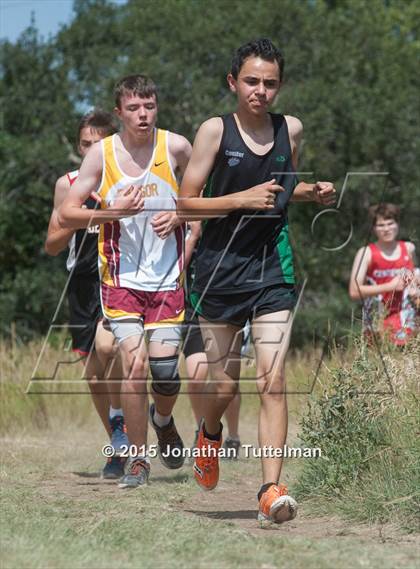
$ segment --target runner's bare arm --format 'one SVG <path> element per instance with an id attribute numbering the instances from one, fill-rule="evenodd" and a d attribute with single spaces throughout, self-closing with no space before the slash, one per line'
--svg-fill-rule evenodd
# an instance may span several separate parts
<path id="1" fill-rule="evenodd" d="M 395 290 L 401 290 L 405 287 L 404 278 L 397 276 L 389 282 L 378 285 L 373 285 L 365 284 L 366 276 L 371 259 L 371 253 L 369 247 L 363 247 L 358 251 L 354 260 L 349 286 L 349 295 L 352 300 L 359 300 Z"/>
<path id="2" fill-rule="evenodd" d="M 407 289 L 408 295 L 411 300 L 414 304 L 417 311 L 420 311 L 420 269 L 416 268 L 417 264 L 416 252 L 414 243 L 410 242 L 406 242 L 407 250 L 409 255 L 412 260 L 415 267 L 407 283 Z"/>
<path id="3" fill-rule="evenodd" d="M 67 176 L 61 176 L 56 183 L 54 193 L 54 204 L 48 227 L 47 237 L 44 245 L 46 253 L 49 255 L 56 256 L 67 247 L 70 240 L 74 232 L 73 230 L 65 229 L 61 228 L 58 221 L 57 211 L 63 202 L 70 189 L 70 183 Z"/>
<path id="4" fill-rule="evenodd" d="M 336 201 L 336 191 L 332 183 L 328 182 L 320 182 L 312 183 L 300 182 L 296 187 L 290 200 L 295 202 L 300 201 L 306 201 L 315 202 L 325 206 L 334 205 Z M 285 117 L 288 127 L 290 144 L 292 152 L 292 162 L 296 172 L 298 169 L 298 163 L 299 153 L 303 135 L 303 124 L 298 118 L 287 115 Z"/>
<path id="5" fill-rule="evenodd" d="M 193 221 L 188 223 L 191 231 L 190 236 L 185 240 L 185 244 L 184 263 L 185 267 L 188 267 L 190 263 L 196 246 L 200 238 L 201 234 L 201 221 Z"/>
<path id="6" fill-rule="evenodd" d="M 409 255 L 415 266 L 417 266 L 417 262 L 415 246 L 414 243 L 410 242 L 406 242 L 407 250 Z"/>
<path id="7" fill-rule="evenodd" d="M 292 163 L 295 170 L 297 172 L 298 166 L 299 153 L 302 141 L 303 135 L 303 125 L 301 121 L 297 118 L 289 115 L 285 115 L 285 119 L 287 124 L 289 135 L 289 140 L 292 153 Z"/>
<path id="8" fill-rule="evenodd" d="M 194 143 L 191 157 L 185 172 L 181 186 L 180 197 L 178 201 L 178 216 L 184 220 L 198 220 L 222 216 L 236 209 L 256 209 L 265 210 L 274 208 L 275 194 L 280 191 L 285 191 L 273 179 L 247 190 L 220 197 L 199 197 L 213 167 L 223 134 L 223 121 L 218 117 L 214 117 L 203 123 L 197 133 Z"/>
<path id="9" fill-rule="evenodd" d="M 289 115 L 285 115 L 285 119 L 287 124 L 289 135 L 289 140 L 292 153 L 292 163 L 295 171 L 298 171 L 298 167 L 299 153 L 303 136 L 303 123 L 297 118 Z M 313 190 L 314 184 L 304 183 L 306 182 L 300 182 L 296 187 L 291 198 L 291 201 L 313 201 Z"/>
<path id="10" fill-rule="evenodd" d="M 131 186 L 120 191 L 118 197 L 113 201 L 112 208 L 93 210 L 89 210 L 82 207 L 89 195 L 98 189 L 102 175 L 102 148 L 100 143 L 96 143 L 91 147 L 80 168 L 79 175 L 58 211 L 58 221 L 61 226 L 74 229 L 83 228 L 116 220 L 136 214 L 144 208 L 144 200 L 141 192 L 138 187 Z"/>
<path id="11" fill-rule="evenodd" d="M 188 140 L 183 136 L 173 133 L 169 133 L 168 143 L 169 157 L 174 172 L 177 179 L 181 180 L 187 166 L 191 153 L 192 147 Z M 165 239 L 171 234 L 173 230 L 184 222 L 178 217 L 176 212 L 172 211 L 162 211 L 153 216 L 151 223 L 154 231 L 160 238 Z"/>
<path id="12" fill-rule="evenodd" d="M 185 172 L 192 153 L 192 147 L 189 141 L 184 137 L 180 135 L 173 133 L 169 133 L 169 138 L 168 142 L 170 157 L 172 161 L 174 171 L 181 180 Z"/>

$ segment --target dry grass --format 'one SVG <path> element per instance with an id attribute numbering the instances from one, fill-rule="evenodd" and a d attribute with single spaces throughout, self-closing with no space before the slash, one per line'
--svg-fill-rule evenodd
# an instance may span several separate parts
<path id="1" fill-rule="evenodd" d="M 419 414 L 418 371 L 420 367 L 420 337 L 416 338 L 402 351 L 385 345 L 381 354 L 362 345 L 354 353 L 354 358 L 339 367 L 331 367 L 329 375 L 321 376 L 315 395 L 301 421 L 301 437 L 307 446 L 318 444 L 324 453 L 320 459 L 305 462 L 299 479 L 298 490 L 301 497 L 320 497 L 317 502 L 321 512 L 325 506 L 357 520 L 383 523 L 392 522 L 409 531 L 416 531 L 418 526 L 420 454 L 417 435 Z"/>
<path id="2" fill-rule="evenodd" d="M 78 423 L 83 424 L 92 413 L 92 406 L 86 381 L 83 377 L 83 367 L 75 354 L 68 350 L 69 344 L 67 335 L 63 334 L 51 338 L 46 342 L 39 340 L 23 345 L 12 343 L 0 342 L 0 384 L 2 412 L 0 418 L 0 431 L 5 432 L 12 423 L 14 429 L 18 428 L 31 430 L 35 428 L 47 428 L 77 417 Z M 314 349 L 306 352 L 297 351 L 290 354 L 287 361 L 286 370 L 289 409 L 292 417 L 297 417 L 319 379 L 319 373 L 341 362 L 344 355 L 337 350 L 324 359 L 320 369 L 321 350 Z M 255 415 L 259 405 L 255 384 L 255 370 L 254 361 L 252 357 L 244 360 L 242 365 L 241 382 L 242 401 L 241 416 Z M 192 417 L 187 397 L 180 397 L 177 406 L 178 413 Z M 183 380 L 183 391 L 188 391 L 187 381 Z M 186 376 L 182 373 L 183 366 L 181 361 L 181 378 Z"/>

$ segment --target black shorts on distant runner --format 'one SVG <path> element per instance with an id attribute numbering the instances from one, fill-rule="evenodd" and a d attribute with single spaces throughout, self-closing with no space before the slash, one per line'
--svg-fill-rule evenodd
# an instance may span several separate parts
<path id="1" fill-rule="evenodd" d="M 70 316 L 69 325 L 72 338 L 72 347 L 73 351 L 85 356 L 90 353 L 95 340 L 96 330 L 98 322 L 102 317 L 102 313 L 100 299 L 99 281 L 97 275 L 91 276 L 86 276 L 78 275 L 70 280 L 67 292 Z"/>
<path id="2" fill-rule="evenodd" d="M 197 292 L 191 293 L 191 301 L 198 314 L 210 322 L 225 322 L 236 326 L 243 327 L 248 319 L 252 321 L 255 318 L 263 315 L 286 310 L 291 310 L 295 307 L 297 300 L 295 285 L 291 284 L 277 284 L 257 290 L 246 292 L 227 294 L 213 294 L 205 293 L 204 298 L 201 298 L 201 294 Z"/>
<path id="3" fill-rule="evenodd" d="M 189 304 L 186 305 L 185 320 L 183 327 L 184 331 L 184 342 L 182 351 L 185 357 L 186 358 L 197 353 L 201 353 L 204 352 L 204 346 L 197 313 L 194 314 L 194 311 Z"/>

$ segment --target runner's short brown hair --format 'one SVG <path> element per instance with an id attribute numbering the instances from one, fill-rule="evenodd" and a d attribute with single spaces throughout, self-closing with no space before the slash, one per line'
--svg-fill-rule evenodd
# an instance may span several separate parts
<path id="1" fill-rule="evenodd" d="M 127 94 L 136 95 L 143 98 L 150 98 L 154 96 L 157 102 L 157 89 L 155 84 L 152 79 L 151 79 L 145 75 L 139 74 L 135 75 L 129 75 L 119 80 L 115 86 L 114 90 L 115 104 L 120 109 L 121 97 Z"/>
<path id="2" fill-rule="evenodd" d="M 118 131 L 118 124 L 113 114 L 110 113 L 98 108 L 96 108 L 83 115 L 79 123 L 77 134 L 77 142 L 79 145 L 81 132 L 83 128 L 90 127 L 96 130 L 104 137 L 109 136 Z"/>
<path id="3" fill-rule="evenodd" d="M 392 219 L 399 223 L 400 215 L 400 206 L 390 203 L 380 203 L 369 207 L 369 216 L 371 219 L 373 224 L 376 224 L 378 218 L 381 217 L 384 219 Z"/>

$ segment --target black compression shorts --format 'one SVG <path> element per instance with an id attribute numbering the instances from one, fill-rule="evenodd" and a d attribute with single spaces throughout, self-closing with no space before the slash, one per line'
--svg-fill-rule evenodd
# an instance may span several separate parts
<path id="1" fill-rule="evenodd" d="M 71 277 L 67 292 L 69 307 L 70 319 L 69 326 L 72 339 L 72 350 L 82 355 L 88 355 L 94 343 L 97 325 L 102 316 L 99 286 L 99 281 L 97 276 L 82 276 L 79 275 Z"/>
<path id="2" fill-rule="evenodd" d="M 193 315 L 194 313 L 193 309 L 188 305 L 186 305 L 185 320 L 183 327 L 184 331 L 184 342 L 182 350 L 186 359 L 193 354 L 204 352 L 204 346 L 197 314 Z"/>

